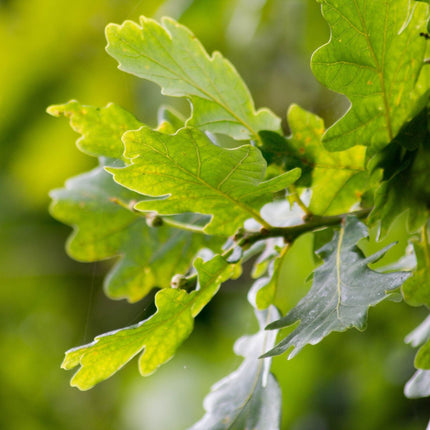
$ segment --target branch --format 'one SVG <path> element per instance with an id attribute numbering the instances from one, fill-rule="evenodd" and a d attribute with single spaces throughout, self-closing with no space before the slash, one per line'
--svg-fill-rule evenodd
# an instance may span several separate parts
<path id="1" fill-rule="evenodd" d="M 235 244 L 222 253 L 223 258 L 228 258 L 238 246 L 245 250 L 258 241 L 276 237 L 283 237 L 286 242 L 290 244 L 301 235 L 307 232 L 313 231 L 321 228 L 340 224 L 344 221 L 345 217 L 350 215 L 359 218 L 365 218 L 370 212 L 372 208 L 355 211 L 335 216 L 318 216 L 314 215 L 310 218 L 306 218 L 307 220 L 304 224 L 288 227 L 272 227 L 271 230 L 263 228 L 258 232 L 252 232 L 241 230 L 234 237 Z M 172 288 L 180 288 L 189 291 L 193 290 L 197 284 L 197 273 L 187 277 L 183 275 L 175 275 L 172 279 L 171 284 Z"/>
<path id="2" fill-rule="evenodd" d="M 313 231 L 317 229 L 329 226 L 338 225 L 349 215 L 355 216 L 359 218 L 365 218 L 370 213 L 371 209 L 361 209 L 361 210 L 334 216 L 319 216 L 313 215 L 307 219 L 305 223 L 299 225 L 288 227 L 274 227 L 269 230 L 264 228 L 257 232 L 249 232 L 239 233 L 235 238 L 237 245 L 246 248 L 259 241 L 275 237 L 283 237 L 286 243 L 291 243 L 301 235 L 307 232 Z"/>

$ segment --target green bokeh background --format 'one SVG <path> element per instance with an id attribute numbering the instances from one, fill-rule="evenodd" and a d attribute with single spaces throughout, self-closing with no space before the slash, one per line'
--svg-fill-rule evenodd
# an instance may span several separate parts
<path id="1" fill-rule="evenodd" d="M 174 359 L 149 378 L 140 378 L 135 362 L 89 392 L 81 392 L 67 385 L 71 374 L 59 369 L 65 349 L 91 341 L 95 335 L 137 322 L 153 309 L 148 299 L 134 305 L 106 300 L 101 283 L 110 263 L 79 264 L 66 257 L 64 243 L 71 230 L 48 216 L 49 190 L 61 186 L 67 178 L 93 167 L 95 161 L 79 152 L 73 143 L 77 137 L 63 121 L 45 115 L 46 106 L 77 99 L 82 103 L 101 106 L 113 101 L 132 111 L 144 122 L 155 126 L 157 108 L 163 103 L 171 103 L 183 110 L 183 103 L 161 96 L 158 87 L 118 71 L 114 60 L 105 53 L 104 27 L 108 23 L 145 16 L 172 16 L 190 27 L 210 52 L 217 48 L 234 63 L 249 86 L 258 107 L 268 106 L 283 118 L 292 101 L 323 116 L 329 125 L 347 108 L 345 99 L 322 88 L 312 75 L 309 64 L 310 54 L 330 36 L 315 0 L 73 0 L 0 0 L 0 45 L 2 49 L 0 76 L 0 291 L 0 428 L 26 430 L 118 429 L 125 430 L 182 430 L 203 415 L 202 399 L 213 383 L 236 368 L 242 361 L 231 352 L 234 341 L 243 334 L 251 333 L 257 328 L 245 295 L 251 281 L 246 275 L 238 283 L 226 285 L 197 321 L 195 332 Z M 284 357 L 275 358 L 273 367 L 284 391 L 283 429 L 302 430 L 416 430 L 425 428 L 430 409 L 428 399 L 413 401 L 403 398 L 402 387 L 413 372 L 413 349 L 403 344 L 403 337 L 425 317 L 426 311 L 389 301 L 370 311 L 369 329 L 364 333 L 333 334 L 318 346 L 308 347 L 291 362 Z M 311 235 L 297 241 L 282 269 L 286 311 L 306 292 L 305 281 L 314 264 L 311 252 Z M 386 263 L 402 253 L 405 247 L 404 218 L 398 220 L 386 242 L 400 241 L 387 257 Z M 383 245 L 372 243 L 362 245 L 369 252 Z"/>

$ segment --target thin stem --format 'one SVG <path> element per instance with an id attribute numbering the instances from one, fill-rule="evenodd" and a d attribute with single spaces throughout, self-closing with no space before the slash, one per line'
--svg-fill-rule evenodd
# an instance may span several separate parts
<path id="1" fill-rule="evenodd" d="M 236 247 L 239 246 L 246 250 L 253 244 L 262 240 L 274 237 L 283 237 L 288 244 L 292 243 L 295 239 L 304 233 L 316 230 L 316 229 L 328 226 L 341 224 L 347 215 L 351 215 L 360 218 L 364 218 L 370 213 L 371 209 L 360 210 L 335 216 L 317 216 L 313 215 L 311 219 L 305 223 L 300 225 L 288 227 L 271 227 L 269 230 L 264 228 L 258 232 L 245 232 L 235 239 L 236 243 L 222 253 L 221 255 L 226 259 L 231 255 Z M 177 277 L 172 285 L 175 288 L 180 288 L 189 291 L 193 290 L 197 284 L 197 273 L 188 277 Z M 287 251 L 289 247 L 285 247 L 281 255 Z M 251 254 L 248 258 L 253 256 Z"/>
<path id="2" fill-rule="evenodd" d="M 193 232 L 196 233 L 205 234 L 202 228 L 194 226 L 194 225 L 180 222 L 170 219 L 166 217 L 162 217 L 163 224 L 169 225 L 169 226 L 187 231 Z"/>
<path id="3" fill-rule="evenodd" d="M 355 216 L 359 218 L 364 218 L 369 214 L 371 209 L 363 209 L 354 212 L 333 216 L 317 216 L 313 215 L 307 222 L 299 225 L 288 227 L 275 227 L 269 230 L 263 229 L 258 232 L 245 232 L 242 237 L 238 238 L 237 244 L 242 247 L 247 247 L 258 241 L 274 237 L 283 237 L 287 243 L 291 243 L 298 237 L 303 234 L 323 227 L 337 225 L 341 223 L 347 215 Z"/>
<path id="4" fill-rule="evenodd" d="M 196 233 L 205 234 L 202 228 L 189 224 L 176 221 L 167 217 L 160 216 L 159 214 L 155 216 L 160 219 L 160 223 L 156 225 L 153 225 L 153 227 L 159 227 L 163 225 L 168 225 L 175 228 Z M 141 216 L 147 219 L 154 214 L 150 213 L 150 214 L 143 212 L 137 211 L 134 207 L 135 202 L 133 201 L 127 203 L 115 197 L 111 197 L 110 201 L 132 212 L 137 215 Z"/>
<path id="5" fill-rule="evenodd" d="M 289 188 L 294 200 L 297 204 L 303 211 L 307 217 L 312 217 L 313 215 L 309 208 L 307 207 L 301 199 L 295 186 L 296 185 L 291 185 Z"/>
<path id="6" fill-rule="evenodd" d="M 172 278 L 171 284 L 172 288 L 180 288 L 185 290 L 190 291 L 195 289 L 197 285 L 198 276 L 196 272 L 195 274 L 187 277 L 181 275 L 177 275 Z M 220 255 L 226 259 L 233 253 L 235 246 L 234 244 Z"/>

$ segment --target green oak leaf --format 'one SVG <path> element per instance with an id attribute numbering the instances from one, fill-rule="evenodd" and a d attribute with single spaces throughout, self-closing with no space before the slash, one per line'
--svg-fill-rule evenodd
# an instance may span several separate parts
<path id="1" fill-rule="evenodd" d="M 430 133 L 428 128 L 429 108 L 424 108 L 416 117 L 405 125 L 395 140 L 370 161 L 371 168 L 383 168 L 383 182 L 376 190 L 374 198 L 374 207 L 369 217 L 369 224 L 380 223 L 380 236 L 385 236 L 394 220 L 403 212 L 408 211 L 408 227 L 411 232 L 418 230 L 426 221 L 428 217 L 428 209 L 430 205 L 430 175 L 428 167 L 430 160 Z"/>
<path id="2" fill-rule="evenodd" d="M 143 125 L 134 116 L 122 108 L 112 103 L 103 108 L 82 105 L 76 101 L 71 101 L 62 105 L 53 105 L 48 108 L 48 113 L 58 117 L 62 115 L 70 119 L 71 128 L 82 135 L 77 141 L 78 148 L 83 152 L 89 155 L 121 159 L 124 151 L 124 146 L 121 141 L 122 134 L 126 131 L 140 128 Z"/>
<path id="3" fill-rule="evenodd" d="M 262 430 L 279 430 L 281 417 L 281 390 L 274 376 L 270 372 L 270 359 L 258 359 L 267 347 L 273 346 L 276 340 L 277 331 L 269 332 L 264 330 L 265 325 L 279 317 L 278 311 L 272 306 L 266 311 L 256 311 L 261 331 L 252 336 L 244 336 L 237 341 L 234 346 L 235 353 L 245 358 L 240 367 L 234 372 L 216 383 L 212 388 L 210 394 L 204 399 L 204 405 L 207 412 L 203 418 L 188 430 L 241 430 L 245 429 Z"/>
<path id="4" fill-rule="evenodd" d="M 427 31 L 430 32 L 430 18 L 429 16 L 427 23 Z M 430 5 L 430 0 L 417 0 L 415 1 L 426 3 Z"/>
<path id="5" fill-rule="evenodd" d="M 193 114 L 188 124 L 211 132 L 227 134 L 236 139 L 259 139 L 257 131 L 264 130 L 280 131 L 280 119 L 267 109 L 256 111 L 248 89 L 233 66 L 217 52 L 210 57 L 195 36 L 188 29 L 169 18 L 163 18 L 161 24 L 149 18 L 140 17 L 140 25 L 131 21 L 125 21 L 122 25 L 110 24 L 106 29 L 108 44 L 106 49 L 109 54 L 118 61 L 121 70 L 156 83 L 162 88 L 162 93 L 171 96 L 183 96 L 189 98 L 193 106 Z"/>
<path id="6" fill-rule="evenodd" d="M 235 232 L 247 218 L 253 217 L 264 226 L 268 228 L 268 223 L 264 221 L 258 211 L 264 204 L 271 200 L 273 193 L 284 189 L 298 179 L 301 169 L 295 169 L 264 182 L 266 163 L 259 150 L 250 144 L 233 149 L 225 149 L 213 144 L 203 132 L 191 127 L 183 128 L 173 135 L 164 134 L 144 126 L 137 131 L 128 132 L 122 137 L 126 147 L 125 155 L 130 158 L 132 164 L 124 168 L 106 168 L 114 175 L 115 181 L 126 187 L 143 194 L 153 196 L 169 196 L 163 199 L 141 201 L 134 207 L 139 211 L 154 211 L 160 214 L 174 214 L 190 212 L 212 215 L 212 219 L 204 230 L 207 234 L 229 235 Z"/>
<path id="7" fill-rule="evenodd" d="M 200 257 L 193 263 L 198 275 L 198 289 L 189 293 L 181 289 L 162 289 L 155 296 L 156 313 L 147 319 L 135 325 L 97 336 L 92 343 L 69 350 L 63 362 L 62 367 L 68 370 L 80 365 L 79 369 L 72 378 L 71 385 L 83 390 L 88 390 L 98 383 L 110 377 L 135 356 L 143 350 L 139 360 L 139 371 L 144 376 L 152 374 L 160 366 L 172 358 L 177 349 L 193 330 L 194 319 L 217 292 L 221 283 L 228 279 L 234 271 L 234 267 L 226 262 L 219 254 L 206 263 Z"/>
<path id="8" fill-rule="evenodd" d="M 408 304 L 412 306 L 418 306 L 425 305 L 430 308 L 430 256 L 428 253 L 428 244 L 422 243 L 414 243 L 415 254 L 417 261 L 417 269 L 410 278 L 406 280 L 402 287 L 403 297 Z"/>
<path id="9" fill-rule="evenodd" d="M 310 187 L 312 191 L 312 195 L 309 205 L 310 212 L 319 215 L 333 215 L 347 211 L 360 200 L 361 195 L 368 188 L 370 180 L 369 174 L 365 168 L 365 159 L 366 147 L 358 146 L 344 151 L 330 152 L 325 149 L 321 141 L 324 131 L 324 123 L 322 119 L 296 105 L 292 105 L 288 112 L 288 122 L 293 134 L 288 139 L 288 145 L 292 153 L 301 160 L 301 164 L 308 166 L 310 177 Z"/>
<path id="10" fill-rule="evenodd" d="M 419 349 L 417 354 L 415 358 L 415 366 L 417 369 L 421 369 L 430 370 L 430 339 L 428 339 L 426 343 Z"/>
<path id="11" fill-rule="evenodd" d="M 428 80 L 429 69 L 423 67 L 426 48 L 426 41 L 418 34 L 426 27 L 427 17 L 427 5 L 417 5 L 408 25 L 403 26 L 408 17 L 408 0 L 349 0 L 319 0 L 322 4 L 322 12 L 331 29 L 330 41 L 315 52 L 312 58 L 312 69 L 318 80 L 330 89 L 346 95 L 352 102 L 347 114 L 326 131 L 323 142 L 331 150 L 341 150 L 357 145 L 371 146 L 375 150 L 379 150 L 392 141 L 404 123 L 412 118 L 418 101 L 427 88 L 419 79 L 422 70 L 423 80 Z"/>
<path id="12" fill-rule="evenodd" d="M 400 272 L 384 274 L 376 272 L 368 268 L 368 264 L 376 261 L 384 255 L 388 247 L 367 258 L 363 256 L 356 244 L 361 239 L 368 236 L 367 229 L 356 217 L 347 217 L 345 223 L 335 235 L 331 241 L 318 251 L 319 255 L 325 262 L 314 271 L 312 287 L 306 296 L 284 317 L 268 326 L 267 329 L 278 329 L 300 321 L 299 325 L 273 349 L 268 352 L 263 356 L 279 355 L 294 346 L 289 358 L 294 356 L 307 344 L 316 344 L 333 331 L 344 331 L 353 327 L 363 331 L 366 323 L 368 307 L 375 305 L 386 298 L 386 292 L 397 288 L 408 278 L 409 274 Z"/>
<path id="13" fill-rule="evenodd" d="M 222 243 L 221 239 L 172 228 L 166 225 L 156 228 L 150 228 L 142 215 L 125 207 L 142 197 L 116 184 L 111 176 L 101 166 L 91 171 L 68 180 L 65 188 L 51 191 L 52 200 L 51 213 L 56 219 L 74 227 L 74 233 L 68 241 L 67 248 L 69 255 L 79 261 L 91 262 L 119 256 L 119 261 L 106 278 L 104 287 L 108 296 L 115 299 L 126 298 L 131 302 L 139 301 L 154 287 L 169 288 L 171 277 L 177 273 L 185 273 L 190 268 L 196 253 L 203 247 L 209 247 L 218 250 Z"/>
<path id="14" fill-rule="evenodd" d="M 405 341 L 415 347 L 420 346 L 420 348 L 415 358 L 414 366 L 418 369 L 423 369 L 427 371 L 430 370 L 430 315 L 411 333 L 407 337 Z"/>

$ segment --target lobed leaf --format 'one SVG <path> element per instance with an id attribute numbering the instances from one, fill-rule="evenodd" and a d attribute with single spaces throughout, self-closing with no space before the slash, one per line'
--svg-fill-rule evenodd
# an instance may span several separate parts
<path id="1" fill-rule="evenodd" d="M 71 128 L 82 135 L 77 141 L 77 145 L 80 150 L 86 154 L 98 157 L 100 156 L 121 159 L 124 151 L 124 146 L 121 141 L 122 134 L 126 131 L 140 128 L 143 125 L 134 116 L 122 108 L 112 103 L 103 108 L 83 105 L 76 101 L 71 101 L 62 105 L 53 105 L 48 108 L 48 113 L 58 117 L 62 115 L 70 119 Z"/>
<path id="2" fill-rule="evenodd" d="M 369 224 L 380 223 L 380 235 L 385 236 L 393 221 L 402 213 L 408 211 L 408 227 L 411 232 L 418 230 L 426 221 L 428 217 L 428 208 L 430 204 L 430 175 L 428 167 L 430 160 L 430 152 L 429 111 L 426 106 L 414 119 L 405 124 L 394 141 L 372 159 L 370 165 L 376 168 L 382 168 L 384 173 L 383 181 L 375 193 L 374 202 L 374 207 L 369 217 Z"/>
<path id="3" fill-rule="evenodd" d="M 318 116 L 304 110 L 296 105 L 292 105 L 288 112 L 288 122 L 292 131 L 292 135 L 288 140 L 289 149 L 300 161 L 302 165 L 307 166 L 309 177 L 309 185 L 312 191 L 312 195 L 309 206 L 311 212 L 318 215 L 333 215 L 349 211 L 353 205 L 359 201 L 362 194 L 369 187 L 370 177 L 365 168 L 365 159 L 366 149 L 362 145 L 344 151 L 330 152 L 325 149 L 322 143 L 322 138 L 324 131 L 324 122 Z"/>
<path id="4" fill-rule="evenodd" d="M 88 390 L 98 383 L 110 377 L 135 356 L 143 350 L 139 360 L 139 371 L 144 376 L 152 374 L 160 366 L 172 358 L 179 346 L 192 333 L 194 319 L 202 309 L 212 298 L 218 290 L 221 283 L 228 279 L 234 272 L 234 267 L 226 262 L 222 256 L 218 255 L 206 263 L 200 259 L 196 259 L 194 266 L 198 274 L 198 289 L 189 293 L 181 289 L 162 289 L 155 295 L 155 303 L 158 311 L 147 319 L 136 325 L 97 336 L 92 343 L 68 351 L 62 365 L 63 369 L 71 369 L 79 365 L 80 367 L 71 380 L 71 385 L 83 390 Z"/>
<path id="5" fill-rule="evenodd" d="M 269 225 L 261 217 L 258 210 L 272 198 L 272 193 L 282 190 L 297 180 L 300 175 L 300 169 L 295 169 L 267 181 L 263 181 L 266 168 L 266 164 L 259 150 L 251 145 L 246 145 L 233 149 L 224 149 L 213 144 L 204 133 L 194 128 L 183 128 L 172 136 L 143 127 L 137 131 L 127 133 L 122 137 L 126 147 L 125 155 L 131 159 L 131 165 L 124 168 L 108 168 L 118 183 L 140 193 L 158 197 L 164 196 L 164 199 L 141 201 L 135 206 L 136 210 L 157 212 L 162 215 L 190 212 L 212 215 L 211 221 L 204 229 L 207 234 L 230 235 L 248 218 L 252 217 L 265 226 Z"/>
<path id="6" fill-rule="evenodd" d="M 408 25 L 404 29 L 404 24 L 408 17 L 408 0 L 350 0 L 320 0 L 322 4 L 322 12 L 331 29 L 330 41 L 315 52 L 312 58 L 312 69 L 318 80 L 329 88 L 346 95 L 351 100 L 351 106 L 346 115 L 328 129 L 324 137 L 325 144 L 329 150 L 346 149 L 356 145 L 366 145 L 378 150 L 387 145 L 397 134 L 403 124 L 413 117 L 418 101 L 428 87 L 420 83 L 420 74 L 425 75 L 424 79 L 428 81 L 429 69 L 422 69 L 424 62 L 426 43 L 419 33 L 426 28 L 427 14 L 427 7 L 422 4 L 417 5 Z"/>
<path id="7" fill-rule="evenodd" d="M 257 131 L 264 130 L 280 131 L 280 119 L 267 109 L 256 111 L 248 89 L 233 66 L 217 52 L 210 57 L 197 39 L 188 29 L 169 18 L 163 18 L 161 25 L 152 19 L 140 17 L 140 25 L 131 21 L 126 21 L 121 25 L 111 24 L 106 27 L 106 36 L 108 41 L 107 52 L 119 62 L 119 68 L 124 71 L 154 82 L 161 86 L 163 94 L 171 96 L 183 96 L 189 98 L 193 106 L 193 114 L 187 124 L 215 133 L 224 133 L 236 139 L 259 139 Z"/>
<path id="8" fill-rule="evenodd" d="M 105 290 L 108 296 L 115 299 L 126 298 L 131 302 L 139 301 L 154 287 L 169 288 L 171 277 L 177 273 L 186 273 L 191 266 L 196 253 L 203 247 L 209 247 L 215 250 L 219 249 L 222 243 L 222 239 L 171 228 L 165 225 L 157 228 L 150 228 L 142 215 L 126 208 L 141 196 L 114 183 L 111 175 L 104 171 L 103 167 L 98 167 L 92 171 L 68 180 L 65 188 L 52 191 L 51 196 L 53 200 L 51 207 L 51 214 L 60 221 L 74 227 L 74 232 L 67 244 L 68 253 L 76 260 L 90 262 L 119 256 L 120 260 L 105 279 Z"/>
<path id="9" fill-rule="evenodd" d="M 387 251 L 388 247 L 365 259 L 356 244 L 361 239 L 368 235 L 366 227 L 356 217 L 347 217 L 345 223 L 331 241 L 317 252 L 325 262 L 314 271 L 312 287 L 306 296 L 284 317 L 268 326 L 267 329 L 278 329 L 300 321 L 299 325 L 273 349 L 267 352 L 264 356 L 279 355 L 294 346 L 289 358 L 293 357 L 307 344 L 316 344 L 333 331 L 344 331 L 353 327 L 361 330 L 365 328 L 368 308 L 384 300 L 386 293 L 398 287 L 408 278 L 409 274 L 400 272 L 384 274 L 376 272 L 368 268 L 368 264 L 378 260 Z"/>
<path id="10" fill-rule="evenodd" d="M 263 430 L 279 430 L 281 417 L 281 393 L 280 388 L 274 376 L 270 372 L 270 360 L 258 358 L 266 348 L 274 345 L 276 338 L 277 332 L 268 332 L 263 329 L 265 325 L 280 315 L 272 305 L 268 310 L 256 312 L 260 327 L 260 331 L 255 335 L 242 337 L 236 342 L 234 347 L 235 353 L 245 358 L 240 367 L 234 372 L 216 383 L 212 388 L 210 394 L 204 399 L 204 405 L 207 412 L 201 420 L 190 428 L 190 430 L 240 430 L 244 429 Z"/>

